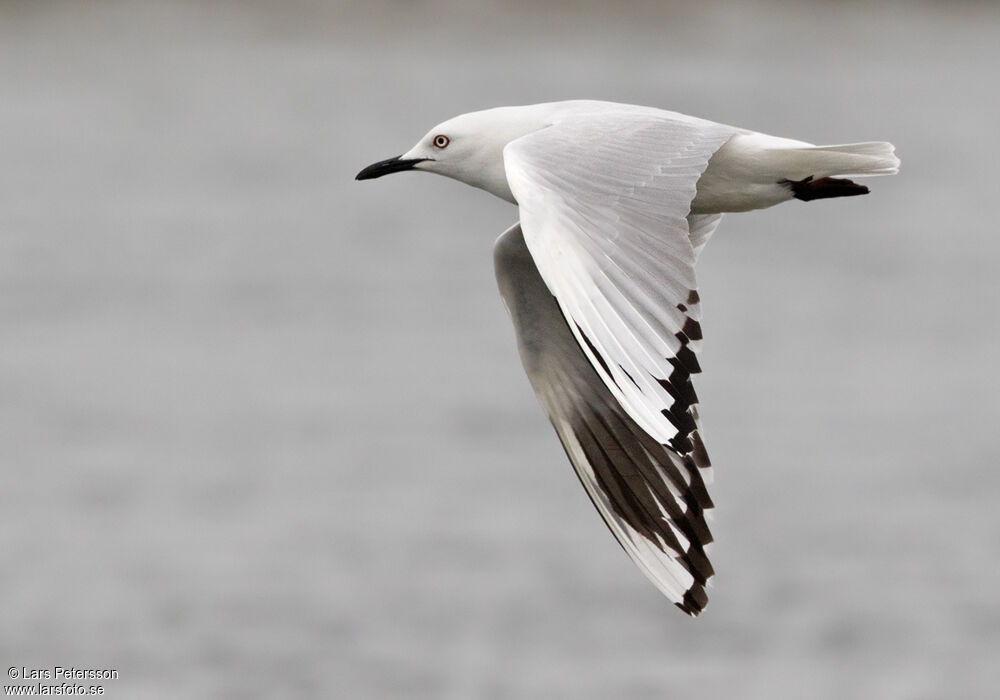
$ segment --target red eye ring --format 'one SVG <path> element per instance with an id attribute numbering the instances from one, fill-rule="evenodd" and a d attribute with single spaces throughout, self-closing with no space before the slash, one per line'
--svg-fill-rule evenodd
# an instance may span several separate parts
<path id="1" fill-rule="evenodd" d="M 435 147 L 439 149 L 443 149 L 449 145 L 450 141 L 449 137 L 443 134 L 439 134 L 433 138 L 432 142 Z"/>

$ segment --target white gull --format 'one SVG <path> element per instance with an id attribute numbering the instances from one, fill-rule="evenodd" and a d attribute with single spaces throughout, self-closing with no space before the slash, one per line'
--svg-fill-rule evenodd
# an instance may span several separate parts
<path id="1" fill-rule="evenodd" d="M 461 115 L 432 128 L 408 153 L 370 165 L 356 176 L 360 181 L 410 169 L 440 174 L 483 189 L 518 206 L 520 220 L 497 239 L 493 253 L 500 292 L 513 321 L 524 368 L 590 498 L 626 552 L 653 583 L 684 612 L 696 616 L 708 602 L 704 587 L 714 572 L 704 549 L 712 539 L 704 516 L 713 505 L 705 485 L 711 482 L 710 462 L 703 442 L 691 375 L 701 371 L 696 357 L 701 343 L 700 304 L 694 270 L 697 257 L 725 213 L 765 208 L 795 198 L 803 201 L 866 194 L 869 190 L 846 177 L 895 174 L 900 164 L 890 143 L 876 142 L 823 146 L 767 135 L 659 109 L 596 101 L 570 101 L 492 109 Z"/>

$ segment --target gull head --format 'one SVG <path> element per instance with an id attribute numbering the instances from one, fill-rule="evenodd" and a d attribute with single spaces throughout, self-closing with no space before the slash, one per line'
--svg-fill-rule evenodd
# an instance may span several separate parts
<path id="1" fill-rule="evenodd" d="M 511 141 L 539 130 L 551 123 L 546 104 L 518 107 L 502 107 L 460 115 L 435 126 L 408 151 L 402 155 L 377 162 L 365 168 L 355 176 L 357 180 L 373 179 L 392 173 L 412 170 L 436 173 L 487 191 L 510 202 L 515 202 L 507 181 L 504 164 L 503 150 Z"/>

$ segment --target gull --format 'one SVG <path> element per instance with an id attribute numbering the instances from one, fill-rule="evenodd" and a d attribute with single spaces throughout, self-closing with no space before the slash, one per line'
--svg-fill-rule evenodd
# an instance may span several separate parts
<path id="1" fill-rule="evenodd" d="M 655 586 L 684 613 L 697 616 L 709 601 L 704 587 L 715 573 L 704 548 L 713 540 L 705 519 L 713 504 L 707 489 L 712 477 L 691 376 L 701 371 L 697 358 L 702 339 L 700 299 L 695 274 L 696 260 L 725 213 L 762 209 L 793 199 L 804 201 L 867 194 L 869 190 L 848 177 L 896 174 L 899 162 L 890 143 L 871 142 L 823 146 L 764 134 L 656 108 L 587 100 L 508 106 L 460 115 L 433 127 L 409 152 L 366 166 L 355 178 L 360 181 L 403 171 L 426 171 L 456 179 L 518 205 L 519 221 L 499 236 L 494 245 L 495 272 L 503 302 L 512 320 L 524 369 L 590 499 L 626 553 Z"/>

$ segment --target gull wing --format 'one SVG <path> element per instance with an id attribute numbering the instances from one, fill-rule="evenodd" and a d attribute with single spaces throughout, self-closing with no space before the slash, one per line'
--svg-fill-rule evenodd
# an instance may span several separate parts
<path id="1" fill-rule="evenodd" d="M 723 214 L 704 214 L 700 215 L 689 215 L 687 218 L 689 230 L 689 235 L 694 251 L 696 259 L 700 254 L 706 244 L 715 231 L 722 219 Z"/>
<path id="2" fill-rule="evenodd" d="M 575 337 L 607 386 L 637 424 L 659 442 L 682 450 L 689 425 L 670 377 L 675 371 L 687 374 L 701 371 L 694 353 L 698 350 L 700 310 L 694 271 L 695 251 L 687 218 L 697 182 L 713 153 L 737 131 L 730 127 L 657 110 L 575 114 L 507 145 L 504 154 L 507 178 L 520 209 L 524 238 L 542 277 L 557 300 Z M 697 229 L 710 230 L 717 220 L 699 219 Z"/>
<path id="3" fill-rule="evenodd" d="M 608 389 L 577 340 L 557 302 L 542 279 L 526 244 L 519 224 L 499 236 L 494 248 L 496 274 L 502 297 L 513 322 L 524 368 L 568 455 L 583 486 L 609 528 L 638 567 L 670 599 L 688 614 L 695 615 L 708 603 L 704 585 L 714 572 L 703 548 L 712 538 L 705 520 L 705 510 L 713 506 L 701 473 L 709 464 L 697 427 L 687 435 L 692 449 L 684 455 L 657 442 L 638 426 Z M 697 423 L 693 392 L 686 374 L 683 383 L 675 377 L 690 401 L 687 414 Z"/>
<path id="4" fill-rule="evenodd" d="M 655 466 L 681 465 L 682 483 L 673 483 L 672 499 L 654 487 L 656 468 L 644 479 L 649 495 L 633 490 L 610 497 L 611 482 L 594 477 L 588 491 L 600 490 L 612 509 L 604 517 L 629 554 L 668 597 L 692 615 L 704 607 L 704 582 L 712 571 L 695 565 L 709 532 L 678 530 L 671 507 L 679 507 L 697 522 L 710 504 L 703 483 L 710 480 L 709 463 L 701 438 L 690 375 L 701 371 L 696 356 L 700 343 L 700 303 L 694 271 L 696 255 L 718 223 L 719 215 L 687 218 L 698 181 L 711 156 L 737 129 L 660 110 L 603 111 L 565 116 L 544 129 L 509 143 L 504 152 L 507 179 L 519 206 L 524 241 L 539 274 L 555 301 L 578 350 L 605 389 L 603 401 L 614 399 L 620 426 L 643 451 L 608 453 L 599 435 L 575 430 L 569 418 L 581 388 L 550 388 L 563 399 L 542 399 L 586 487 L 588 469 L 603 457 L 613 471 L 627 468 L 623 455 L 634 465 L 645 454 Z M 591 424 L 579 416 L 576 424 Z"/>

